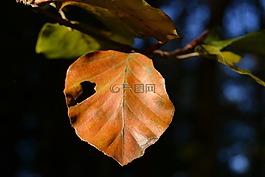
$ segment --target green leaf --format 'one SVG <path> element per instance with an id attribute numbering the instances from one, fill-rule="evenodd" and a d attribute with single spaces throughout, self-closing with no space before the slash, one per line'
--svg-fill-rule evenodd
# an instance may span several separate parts
<path id="1" fill-rule="evenodd" d="M 246 70 L 243 69 L 238 67 L 239 66 L 234 65 L 229 67 L 231 68 L 231 69 L 236 72 L 243 75 L 246 75 L 250 77 L 256 81 L 256 82 L 265 87 L 265 81 L 262 80 L 251 73 L 250 71 Z"/>
<path id="2" fill-rule="evenodd" d="M 221 52 L 222 56 L 222 61 L 220 61 L 220 62 L 229 66 L 235 65 L 235 64 L 240 62 L 242 57 L 239 55 L 229 51 L 223 51 Z"/>
<path id="3" fill-rule="evenodd" d="M 209 45 L 207 45 L 201 44 L 203 45 L 199 45 L 195 47 L 195 51 L 199 53 L 201 57 L 202 56 L 206 58 L 213 59 L 215 59 L 222 63 L 223 59 L 222 53 L 220 51 L 217 47 Z"/>
<path id="4" fill-rule="evenodd" d="M 59 59 L 57 58 L 64 59 L 72 59 L 80 56 L 88 52 L 91 52 L 96 50 L 100 48 L 100 44 L 93 38 L 76 30 L 73 30 L 67 27 L 56 24 L 46 23 L 41 30 L 39 34 L 38 40 L 36 46 L 36 52 L 38 53 L 42 53 L 48 58 Z"/>
<path id="5" fill-rule="evenodd" d="M 59 0 L 39 0 L 34 2 L 35 4 L 39 4 L 43 2 L 62 2 L 62 8 L 68 5 L 74 5 L 83 8 L 89 12 L 93 15 L 104 24 L 109 27 L 110 30 L 123 36 L 129 36 L 142 38 L 149 37 L 153 37 L 160 41 L 164 41 L 163 42 L 174 39 L 178 37 L 176 30 L 175 30 L 173 21 L 161 10 L 153 7 L 143 0 L 105 0 Z"/>
<path id="6" fill-rule="evenodd" d="M 199 53 L 201 56 L 212 59 L 216 59 L 219 62 L 226 65 L 230 66 L 234 65 L 239 62 L 241 61 L 241 56 L 229 51 L 220 51 L 217 47 L 209 45 L 204 45 L 198 45 L 195 49 L 195 51 Z"/>
<path id="7" fill-rule="evenodd" d="M 105 41 L 99 40 L 95 37 L 90 36 L 76 30 L 73 30 L 68 27 L 57 24 L 46 23 L 42 28 L 39 34 L 38 40 L 36 46 L 36 52 L 44 54 L 47 58 L 54 59 L 71 59 L 79 57 L 84 54 L 90 52 L 101 49 L 115 49 L 115 46 L 112 46 Z M 101 33 L 109 39 L 123 44 L 129 45 L 133 44 L 134 39 L 129 37 L 124 37 L 109 31 L 104 31 L 93 27 L 85 26 L 91 31 L 95 33 Z"/>
<path id="8" fill-rule="evenodd" d="M 265 52 L 264 48 L 265 44 L 265 30 L 260 30 L 262 31 L 253 32 L 237 38 L 230 39 L 218 41 L 212 41 L 206 40 L 205 42 L 209 45 L 210 45 L 214 46 L 220 50 L 224 49 L 226 47 L 231 46 L 240 50 L 252 53 L 263 56 L 265 56 Z"/>
<path id="9" fill-rule="evenodd" d="M 203 45 L 205 44 L 196 46 L 195 51 L 197 52 L 203 57 L 211 59 L 215 59 L 219 62 L 227 66 L 234 71 L 240 74 L 249 76 L 250 77 L 256 81 L 256 82 L 265 87 L 265 82 L 254 75 L 249 71 L 236 66 L 236 62 L 237 63 L 241 61 L 241 56 L 229 51 L 220 51 L 218 47 L 213 46 L 209 45 Z"/>

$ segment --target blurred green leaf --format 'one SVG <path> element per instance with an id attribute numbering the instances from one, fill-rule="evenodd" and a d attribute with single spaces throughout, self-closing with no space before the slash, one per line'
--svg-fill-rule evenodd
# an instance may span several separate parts
<path id="1" fill-rule="evenodd" d="M 220 51 L 218 47 L 213 46 L 209 45 L 203 45 L 205 44 L 196 46 L 195 51 L 197 52 L 203 57 L 211 59 L 215 59 L 219 62 L 227 66 L 234 71 L 240 74 L 249 76 L 250 77 L 256 81 L 256 82 L 265 87 L 265 82 L 254 75 L 249 71 L 247 70 L 245 70 L 235 65 L 239 62 L 241 61 L 241 56 L 229 51 Z"/>
<path id="2" fill-rule="evenodd" d="M 229 66 L 234 65 L 239 62 L 240 62 L 241 58 L 241 56 L 229 51 L 220 51 L 217 47 L 209 45 L 204 45 L 204 44 L 202 45 L 198 45 L 195 49 L 195 51 L 199 53 L 201 56 L 212 59 L 216 59 L 217 61 L 221 63 Z"/>
<path id="3" fill-rule="evenodd" d="M 265 81 L 262 80 L 251 73 L 250 71 L 246 70 L 243 69 L 235 65 L 231 66 L 229 66 L 232 70 L 240 74 L 249 76 L 250 77 L 256 81 L 256 82 L 265 87 Z"/>
<path id="4" fill-rule="evenodd" d="M 201 44 L 203 45 L 199 45 L 195 47 L 195 51 L 199 53 L 201 57 L 202 56 L 206 58 L 213 59 L 219 60 L 217 61 L 221 62 L 223 61 L 223 57 L 222 54 L 218 48 L 214 46 L 208 45 L 207 45 Z"/>
<path id="5" fill-rule="evenodd" d="M 88 52 L 91 52 L 96 50 L 100 48 L 100 44 L 93 38 L 76 30 L 73 30 L 67 27 L 56 24 L 46 23 L 42 28 L 39 34 L 38 40 L 36 46 L 36 52 L 44 54 L 47 58 L 54 59 L 71 59 L 76 58 Z"/>
<path id="6" fill-rule="evenodd" d="M 98 39 L 68 27 L 64 26 L 58 24 L 46 23 L 42 28 L 39 34 L 38 40 L 36 46 L 36 52 L 44 54 L 47 58 L 54 59 L 73 59 L 78 57 L 86 53 L 101 49 L 101 50 L 108 49 L 115 49 L 115 46 L 112 46 L 105 41 Z M 109 39 L 120 43 L 128 45 L 132 45 L 134 40 L 133 38 L 121 36 L 113 33 L 109 31 L 104 31 L 96 28 L 85 26 L 95 33 L 100 33 Z"/>
<path id="7" fill-rule="evenodd" d="M 223 51 L 221 52 L 222 56 L 222 61 L 218 61 L 229 66 L 235 65 L 235 64 L 240 62 L 242 57 L 239 55 L 229 51 Z"/>
<path id="8" fill-rule="evenodd" d="M 262 31 L 253 32 L 237 38 L 230 39 L 219 41 L 212 41 L 208 38 L 204 41 L 206 44 L 214 46 L 220 50 L 224 49 L 226 47 L 231 46 L 240 50 L 263 56 L 265 56 L 265 30 L 260 30 Z"/>

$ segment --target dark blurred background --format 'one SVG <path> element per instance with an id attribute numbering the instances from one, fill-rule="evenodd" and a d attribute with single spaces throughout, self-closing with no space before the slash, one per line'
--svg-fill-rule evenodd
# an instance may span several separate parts
<path id="1" fill-rule="evenodd" d="M 175 116 L 171 125 L 157 143 L 147 149 L 144 156 L 122 168 L 113 160 L 78 138 L 69 122 L 63 93 L 65 73 L 68 67 L 74 60 L 49 60 L 40 55 L 35 54 L 34 50 L 39 30 L 48 19 L 32 11 L 32 9 L 21 4 L 16 4 L 15 0 L 4 1 L 0 12 L 1 34 L 0 48 L 1 54 L 1 123 L 0 134 L 1 138 L 0 155 L 1 160 L 0 177 L 137 177 L 141 176 L 148 177 L 265 177 L 265 88 L 259 85 L 249 78 L 235 73 L 225 66 L 210 60 L 195 58 L 179 61 L 172 59 L 154 59 L 156 67 L 166 79 L 168 93 L 176 108 Z M 148 0 L 151 5 L 162 8 L 174 21 L 181 39 L 169 43 L 163 48 L 170 50 L 184 46 L 199 35 L 206 29 L 213 27 L 222 38 L 236 37 L 254 31 L 265 28 L 265 0 L 172 0 L 156 1 Z M 243 59 L 239 66 L 252 71 L 261 78 L 265 80 L 265 58 L 243 52 Z M 135 47 L 148 46 L 153 40 L 136 40 Z"/>

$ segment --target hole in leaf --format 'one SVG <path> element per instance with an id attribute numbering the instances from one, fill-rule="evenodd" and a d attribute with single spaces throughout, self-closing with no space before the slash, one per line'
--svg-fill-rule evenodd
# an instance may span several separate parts
<path id="1" fill-rule="evenodd" d="M 76 100 L 77 103 L 79 103 L 83 101 L 95 93 L 94 87 L 97 85 L 94 83 L 92 83 L 88 81 L 85 81 L 81 83 L 83 93 L 82 91 L 82 93 Z"/>

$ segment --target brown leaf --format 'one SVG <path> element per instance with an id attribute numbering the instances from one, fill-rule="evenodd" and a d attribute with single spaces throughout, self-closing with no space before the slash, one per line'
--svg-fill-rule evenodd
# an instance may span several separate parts
<path id="1" fill-rule="evenodd" d="M 145 56 L 138 53 L 132 53 L 128 54 L 115 51 L 100 51 L 87 54 L 81 57 L 69 67 L 66 78 L 65 89 L 64 91 L 68 108 L 68 114 L 78 136 L 83 140 L 100 150 L 105 154 L 115 159 L 121 165 L 125 165 L 144 154 L 145 149 L 156 142 L 170 124 L 174 111 L 174 107 L 169 98 L 166 92 L 164 79 L 154 67 L 151 60 Z M 96 93 L 78 104 L 76 100 L 83 92 L 81 84 L 88 81 L 95 83 L 95 87 Z"/>
<path id="2" fill-rule="evenodd" d="M 73 5 L 78 6 L 84 9 L 96 17 L 100 21 L 110 29 L 114 32 L 123 36 L 144 38 L 149 37 L 153 37 L 160 41 L 165 42 L 179 37 L 175 28 L 172 20 L 161 10 L 153 7 L 149 5 L 146 1 L 142 0 L 117 0 L 113 1 L 99 0 L 42 0 L 36 0 L 30 4 L 35 5 L 39 5 L 42 3 L 53 2 L 57 2 L 62 3 L 61 9 L 62 8 L 68 5 Z"/>

